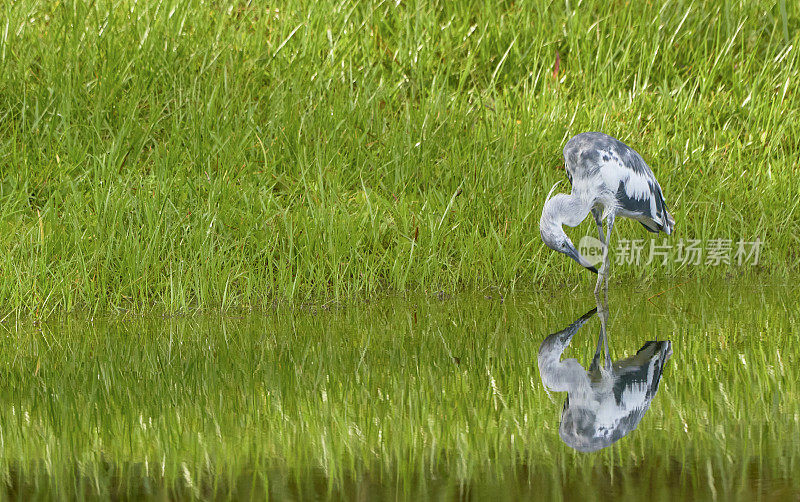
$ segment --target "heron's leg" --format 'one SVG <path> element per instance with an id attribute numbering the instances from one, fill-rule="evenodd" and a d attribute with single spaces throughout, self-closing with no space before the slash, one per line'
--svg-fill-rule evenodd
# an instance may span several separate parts
<path id="1" fill-rule="evenodd" d="M 597 346 L 595 355 L 593 359 L 591 367 L 593 368 L 597 368 L 600 356 L 601 348 L 604 348 L 605 355 L 604 362 L 604 370 L 611 370 L 611 359 L 608 345 L 607 326 L 608 313 L 607 310 L 600 313 L 599 312 L 601 324 L 600 335 Z"/>
<path id="2" fill-rule="evenodd" d="M 597 226 L 598 235 L 601 242 L 605 245 L 605 240 L 603 230 L 602 211 L 596 207 L 592 207 L 591 211 Z"/>
<path id="3" fill-rule="evenodd" d="M 602 264 L 598 272 L 596 285 L 594 291 L 598 312 L 600 312 L 603 310 L 603 306 L 601 302 L 600 294 L 603 283 L 604 283 L 603 279 L 603 275 Z"/>
<path id="4" fill-rule="evenodd" d="M 592 207 L 591 212 L 597 225 L 597 229 L 600 242 L 602 243 L 604 248 L 603 252 L 605 254 L 607 246 L 603 232 L 603 228 L 602 213 L 600 209 L 596 207 Z M 602 306 L 600 298 L 600 292 L 603 282 L 603 275 L 599 270 L 596 285 L 594 292 L 598 309 L 598 311 L 602 310 Z"/>
<path id="5" fill-rule="evenodd" d="M 615 218 L 613 213 L 609 214 L 606 232 L 606 243 L 604 256 L 603 269 L 604 288 L 605 300 L 605 310 L 608 311 L 608 281 L 610 274 L 610 254 L 608 249 L 610 246 L 612 232 Z"/>
<path id="6" fill-rule="evenodd" d="M 604 345 L 603 341 L 604 337 L 604 328 L 602 324 L 603 322 L 601 316 L 601 326 L 600 335 L 598 339 L 596 350 L 590 366 L 589 371 L 593 371 L 598 369 L 600 358 L 601 351 Z"/>
<path id="7" fill-rule="evenodd" d="M 605 355 L 605 370 L 611 370 L 612 365 L 609 346 L 608 341 L 607 331 L 604 325 L 603 334 L 603 340 Z M 607 323 L 608 311 L 606 309 L 605 317 Z M 606 307 L 607 309 L 607 304 Z"/>
<path id="8" fill-rule="evenodd" d="M 602 262 L 598 271 L 598 276 L 596 286 L 594 292 L 598 310 L 598 313 L 607 311 L 608 307 L 607 279 L 609 266 L 609 256 L 610 234 L 611 227 L 613 224 L 613 213 L 608 218 L 607 234 L 605 239 L 602 240 L 603 244 L 603 249 Z M 605 299 L 601 299 L 600 293 L 602 288 L 604 288 Z M 602 232 L 600 226 L 598 229 L 602 237 Z M 593 215 L 597 216 L 593 208 Z"/>
<path id="9" fill-rule="evenodd" d="M 604 308 L 603 327 L 603 339 L 605 351 L 605 368 L 610 371 L 612 368 L 612 363 L 608 343 L 608 339 L 606 329 L 606 322 L 609 314 L 608 297 L 608 281 L 610 274 L 610 255 L 609 250 L 611 239 L 611 235 L 613 228 L 615 218 L 613 212 L 607 217 L 606 240 L 606 251 L 604 254 L 603 273 L 604 283 L 604 297 L 605 303 Z"/>

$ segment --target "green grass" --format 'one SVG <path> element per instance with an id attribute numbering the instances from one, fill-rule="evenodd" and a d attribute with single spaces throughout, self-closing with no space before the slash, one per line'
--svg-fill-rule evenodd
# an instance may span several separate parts
<path id="1" fill-rule="evenodd" d="M 330 312 L 319 308 L 243 318 L 201 316 L 160 318 L 129 316 L 95 321 L 53 320 L 32 328 L 8 330 L 0 339 L 3 404 L 0 414 L 0 486 L 7 496 L 56 495 L 61 498 L 97 496 L 191 496 L 248 498 L 267 491 L 278 500 L 318 497 L 456 498 L 457 494 L 505 494 L 508 499 L 546 495 L 550 500 L 636 499 L 649 492 L 655 500 L 704 500 L 715 492 L 720 500 L 796 498 L 799 492 L 800 389 L 795 338 L 800 324 L 797 289 L 785 284 L 752 285 L 696 282 L 681 286 L 647 302 L 659 289 L 639 289 L 611 304 L 610 345 L 615 359 L 634 353 L 647 339 L 670 339 L 675 353 L 667 364 L 658 394 L 637 430 L 610 448 L 591 455 L 575 452 L 561 442 L 556 432 L 564 395 L 546 393 L 535 365 L 539 345 L 546 335 L 566 326 L 595 303 L 590 293 L 554 300 L 550 294 L 493 298 L 460 296 L 443 302 L 429 298 L 392 298 Z M 576 335 L 566 356 L 588 364 L 595 347 L 599 323 L 595 318 Z"/>
<path id="2" fill-rule="evenodd" d="M 578 266 L 541 245 L 537 225 L 544 196 L 555 181 L 563 178 L 561 148 L 572 133 L 602 129 L 635 147 L 653 167 L 677 221 L 676 239 L 764 239 L 761 267 L 620 266 L 614 270 L 622 278 L 784 274 L 798 270 L 798 97 L 800 12 L 796 2 L 553 2 L 251 2 L 143 1 L 51 2 L 27 0 L 2 4 L 0 24 L 0 318 L 83 312 L 260 308 L 279 302 L 324 302 L 394 291 L 475 290 L 489 286 L 510 290 L 574 282 Z M 618 224 L 619 238 L 648 237 L 636 223 Z M 588 223 L 573 235 L 595 231 Z"/>

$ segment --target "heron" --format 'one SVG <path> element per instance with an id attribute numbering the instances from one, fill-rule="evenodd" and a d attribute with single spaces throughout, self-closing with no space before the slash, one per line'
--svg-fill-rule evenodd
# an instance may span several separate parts
<path id="1" fill-rule="evenodd" d="M 609 256 L 608 249 L 616 216 L 622 216 L 639 221 L 649 232 L 671 234 L 675 223 L 674 219 L 667 209 L 661 188 L 652 171 L 637 152 L 617 139 L 600 132 L 585 132 L 572 137 L 565 145 L 563 152 L 567 177 L 572 187 L 571 193 L 552 194 L 560 181 L 553 185 L 545 201 L 540 220 L 540 233 L 543 241 L 549 248 L 567 255 L 581 265 L 598 275 L 595 294 L 598 299 L 600 288 L 604 283 L 607 294 L 609 267 Z M 574 227 L 581 223 L 591 211 L 597 226 L 599 239 L 603 246 L 602 263 L 599 273 L 592 262 L 580 254 L 564 231 L 563 225 Z M 606 223 L 605 237 L 602 229 L 604 219 Z"/>
<path id="2" fill-rule="evenodd" d="M 544 385 L 553 392 L 568 392 L 562 412 L 558 435 L 569 446 L 581 452 L 595 451 L 609 446 L 637 428 L 658 390 L 665 365 L 672 355 L 672 346 L 670 341 L 648 341 L 632 356 L 612 363 L 605 330 L 601 329 L 596 351 L 588 371 L 573 358 L 561 360 L 561 356 L 575 334 L 598 310 L 593 309 L 566 328 L 547 337 L 541 344 L 538 355 L 539 372 Z M 601 363 L 601 350 L 605 346 L 605 358 Z"/>

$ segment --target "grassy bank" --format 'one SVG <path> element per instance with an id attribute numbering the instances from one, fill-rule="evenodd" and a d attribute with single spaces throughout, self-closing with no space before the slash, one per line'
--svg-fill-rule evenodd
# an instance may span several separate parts
<path id="1" fill-rule="evenodd" d="M 547 334 L 564 328 L 595 303 L 590 293 L 555 300 L 550 294 L 509 298 L 459 297 L 444 301 L 396 298 L 340 310 L 237 318 L 205 316 L 163 319 L 135 316 L 112 320 L 44 322 L 37 329 L 5 330 L 0 342 L 3 405 L 0 409 L 0 493 L 24 499 L 50 492 L 58 497 L 176 495 L 249 498 L 266 490 L 278 500 L 320 498 L 332 493 L 338 498 L 456 498 L 456 494 L 505 494 L 509 500 L 532 496 L 556 500 L 638 499 L 644 493 L 671 500 L 795 499 L 798 493 L 800 391 L 795 342 L 800 316 L 796 307 L 799 292 L 792 285 L 772 283 L 762 286 L 689 283 L 647 302 L 652 291 L 644 290 L 611 306 L 610 343 L 615 360 L 632 354 L 649 339 L 670 339 L 674 350 L 652 405 L 636 431 L 609 448 L 590 455 L 577 453 L 560 442 L 558 424 L 565 394 L 545 392 L 536 365 L 537 350 Z M 594 351 L 599 324 L 595 318 L 576 335 L 567 354 L 587 366 Z"/>
<path id="2" fill-rule="evenodd" d="M 561 149 L 568 136 L 586 130 L 603 130 L 634 146 L 655 169 L 678 225 L 674 239 L 765 240 L 760 267 L 659 265 L 642 272 L 635 266 L 616 267 L 617 277 L 776 274 L 797 271 L 799 110 L 797 90 L 800 17 L 796 2 L 652 3 L 565 2 L 279 2 L 268 7 L 256 2 L 40 2 L 28 0 L 2 6 L 0 21 L 0 312 L 41 317 L 64 311 L 87 310 L 265 306 L 277 300 L 322 301 L 384 291 L 473 289 L 490 285 L 509 289 L 576 281 L 576 265 L 542 247 L 537 223 L 546 190 L 561 178 Z M 638 225 L 620 223 L 618 237 L 647 237 Z M 594 232 L 586 225 L 572 235 Z"/>

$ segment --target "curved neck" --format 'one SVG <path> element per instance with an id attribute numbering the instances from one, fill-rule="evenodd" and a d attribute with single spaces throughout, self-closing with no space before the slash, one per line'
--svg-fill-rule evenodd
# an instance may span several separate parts
<path id="1" fill-rule="evenodd" d="M 571 227 L 579 225 L 588 215 L 592 207 L 592 202 L 575 195 L 570 194 L 560 198 L 560 204 L 559 211 L 562 223 Z"/>

